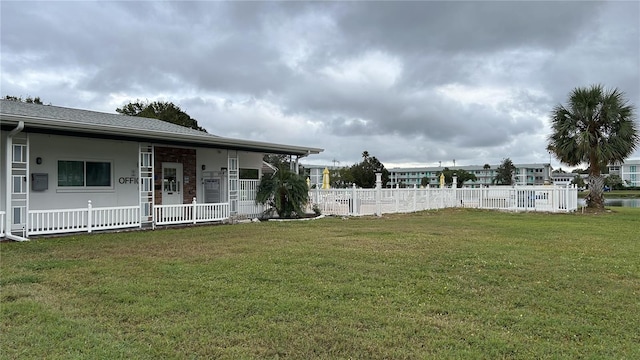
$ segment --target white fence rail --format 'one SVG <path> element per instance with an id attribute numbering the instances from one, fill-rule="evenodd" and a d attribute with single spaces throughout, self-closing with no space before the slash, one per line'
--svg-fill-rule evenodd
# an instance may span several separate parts
<path id="1" fill-rule="evenodd" d="M 156 225 L 163 225 L 184 224 L 204 222 L 221 221 L 229 218 L 230 210 L 229 203 L 205 203 L 201 204 L 197 203 L 195 197 L 191 204 L 163 205 L 154 205 L 154 221 Z"/>
<path id="2" fill-rule="evenodd" d="M 239 198 L 240 201 L 254 201 L 256 198 L 257 191 L 260 181 L 261 180 L 239 180 L 239 185 L 240 189 Z"/>
<path id="3" fill-rule="evenodd" d="M 573 186 L 532 186 L 508 187 L 497 187 L 470 189 L 440 188 L 370 189 L 315 189 L 310 191 L 310 208 L 316 205 L 323 214 L 332 215 L 352 216 L 408 212 L 451 207 L 461 207 L 518 211 L 570 212 L 576 210 L 578 206 L 577 197 L 577 188 Z"/>
<path id="4" fill-rule="evenodd" d="M 266 209 L 265 206 L 256 203 L 255 201 L 260 180 L 240 180 L 239 183 L 240 190 L 239 194 L 238 209 L 238 215 L 242 215 L 248 217 L 261 217 Z"/>
<path id="5" fill-rule="evenodd" d="M 380 189 L 316 189 L 309 191 L 309 212 L 316 205 L 323 214 L 349 216 L 372 215 L 390 213 L 410 212 L 451 207 L 461 207 L 518 211 L 571 212 L 578 209 L 577 186 L 525 186 L 507 187 L 503 186 L 474 189 L 430 188 Z M 26 236 L 39 235 L 141 227 L 140 206 L 109 207 L 93 208 L 89 200 L 87 208 L 43 210 L 31 210 L 27 212 Z M 191 204 L 166 205 L 153 205 L 154 225 L 191 224 L 203 222 L 224 221 L 230 217 L 230 203 L 197 203 L 195 197 Z M 257 218 L 263 214 L 265 207 L 255 203 L 255 194 L 257 187 L 257 181 L 241 181 L 241 188 L 238 214 Z M 6 212 L 0 210 L 0 237 L 10 230 L 5 229 Z"/>
<path id="6" fill-rule="evenodd" d="M 95 230 L 107 230 L 136 227 L 140 227 L 140 210 L 138 206 L 93 208 L 89 200 L 87 208 L 44 210 L 32 210 L 28 211 L 28 215 L 26 232 L 27 236 L 32 235 L 52 234 L 76 232 L 91 232 Z"/>
<path id="7" fill-rule="evenodd" d="M 264 205 L 255 203 L 255 200 L 244 200 L 238 202 L 238 214 L 241 215 L 252 218 L 257 218 L 262 217 L 266 208 Z"/>

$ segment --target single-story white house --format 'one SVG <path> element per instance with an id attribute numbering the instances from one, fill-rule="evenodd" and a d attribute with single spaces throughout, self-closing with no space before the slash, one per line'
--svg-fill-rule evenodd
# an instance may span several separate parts
<path id="1" fill-rule="evenodd" d="M 295 164 L 302 157 L 323 152 L 320 148 L 286 145 L 221 137 L 155 119 L 4 100 L 0 100 L 0 208 L 0 237 L 19 240 L 35 235 L 209 221 L 221 221 L 237 215 L 255 216 L 259 210 L 254 202 L 257 184 L 262 173 L 264 153 L 290 155 Z"/>

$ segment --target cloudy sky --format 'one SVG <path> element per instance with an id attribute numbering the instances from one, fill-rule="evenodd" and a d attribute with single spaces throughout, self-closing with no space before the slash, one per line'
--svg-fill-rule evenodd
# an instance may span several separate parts
<path id="1" fill-rule="evenodd" d="M 173 101 L 211 133 L 221 136 L 324 148 L 325 152 L 305 159 L 304 163 L 349 165 L 359 162 L 365 149 L 388 167 L 454 165 L 498 164 L 507 156 L 517 163 L 550 162 L 545 143 L 549 132 L 549 113 L 555 104 L 564 103 L 572 88 L 598 83 L 624 91 L 631 102 L 640 107 L 640 2 L 550 1 L 293 2 L 125 1 L 112 2 L 0 1 L 1 96 L 38 96 L 47 104 L 115 113 L 115 109 L 135 99 Z"/>

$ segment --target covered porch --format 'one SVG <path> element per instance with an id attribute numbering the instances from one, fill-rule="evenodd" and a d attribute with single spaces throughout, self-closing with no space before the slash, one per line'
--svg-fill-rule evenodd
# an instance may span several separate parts
<path id="1" fill-rule="evenodd" d="M 158 120 L 1 100 L 0 117 L 1 121 L 0 139 L 3 154 L 0 158 L 0 237 L 16 240 L 26 240 L 29 236 L 135 228 L 151 228 L 168 225 L 226 221 L 235 217 L 256 217 L 264 210 L 255 203 L 255 195 L 264 164 L 263 154 L 281 154 L 291 156 L 295 163 L 302 157 L 323 151 L 320 149 L 225 138 Z"/>

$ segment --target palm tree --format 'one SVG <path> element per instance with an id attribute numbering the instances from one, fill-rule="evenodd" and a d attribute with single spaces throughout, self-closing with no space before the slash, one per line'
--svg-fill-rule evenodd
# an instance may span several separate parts
<path id="1" fill-rule="evenodd" d="M 485 163 L 483 167 L 483 168 L 485 171 L 485 177 L 488 177 L 489 175 L 489 169 L 491 168 L 489 164 L 487 163 Z"/>
<path id="2" fill-rule="evenodd" d="M 590 193 L 587 199 L 587 207 L 604 209 L 604 199 L 603 195 L 604 181 L 601 175 L 601 169 L 614 162 L 623 162 L 636 148 L 640 140 L 635 120 L 635 108 L 624 98 L 624 93 L 616 89 L 608 90 L 599 85 L 593 85 L 588 88 L 576 88 L 570 93 L 567 106 L 559 105 L 555 106 L 551 115 L 552 134 L 548 138 L 548 150 L 556 156 L 561 162 L 571 166 L 577 166 L 583 163 L 589 164 L 589 185 Z"/>
<path id="3" fill-rule="evenodd" d="M 273 174 L 265 174 L 262 178 L 258 187 L 256 197 L 256 203 L 267 204 L 271 206 L 271 210 L 275 210 L 279 217 L 283 218 L 298 217 L 304 214 L 304 207 L 308 202 L 308 186 L 304 177 L 284 167 L 279 167 L 277 171 Z"/>

